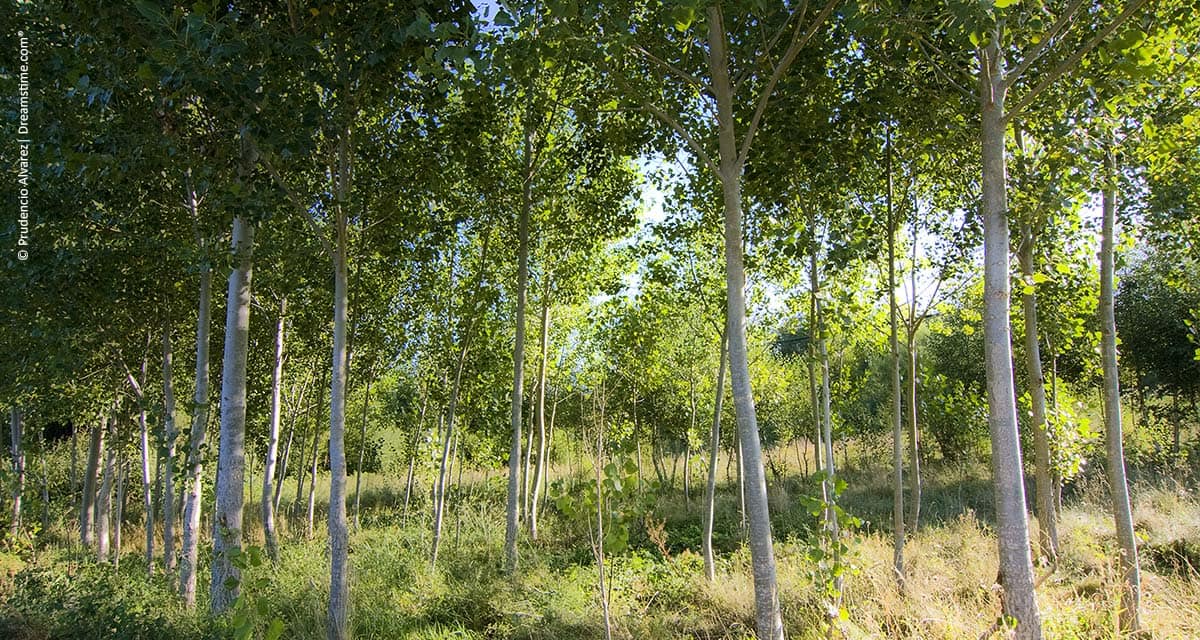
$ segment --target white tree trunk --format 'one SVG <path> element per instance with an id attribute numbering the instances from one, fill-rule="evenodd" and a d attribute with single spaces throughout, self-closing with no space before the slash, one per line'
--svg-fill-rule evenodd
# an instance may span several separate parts
<path id="1" fill-rule="evenodd" d="M 330 489 L 328 527 L 331 562 L 329 611 L 327 631 L 329 640 L 342 640 L 349 637 L 349 584 L 348 531 L 346 509 L 346 459 L 344 446 L 345 424 L 345 397 L 347 366 L 347 332 L 346 328 L 348 299 L 347 264 L 347 223 L 344 208 L 339 205 L 337 209 L 337 242 L 334 259 L 334 320 L 329 450 L 330 466 Z M 346 160 L 343 156 L 341 172 L 340 201 L 345 197 Z"/>
<path id="2" fill-rule="evenodd" d="M 903 470 L 903 422 L 900 355 L 898 333 L 898 305 L 896 293 L 896 255 L 895 248 L 896 224 L 893 205 L 894 185 L 892 158 L 893 160 L 890 122 L 887 129 L 886 163 L 887 167 L 888 262 L 890 371 L 892 395 L 893 469 L 893 571 L 899 587 L 903 591 L 905 582 L 904 555 L 905 534 Z"/>
<path id="3" fill-rule="evenodd" d="M 1115 184 L 1117 173 L 1112 148 L 1105 151 L 1105 182 L 1102 201 L 1103 221 L 1102 233 L 1099 313 L 1101 325 L 1107 467 L 1116 531 L 1120 549 L 1119 561 L 1123 580 L 1119 618 L 1120 629 L 1124 635 L 1140 632 L 1140 618 L 1139 614 L 1141 587 L 1136 535 L 1133 525 L 1128 485 L 1125 468 L 1117 354 L 1117 339 L 1114 310 L 1114 258 L 1116 191 Z"/>
<path id="4" fill-rule="evenodd" d="M 115 458 L 116 442 L 108 447 L 104 455 L 104 465 L 101 482 L 96 505 L 96 534 L 97 538 L 96 551 L 96 557 L 99 562 L 108 562 L 110 549 L 111 519 L 112 496 L 115 479 Z M 115 421 L 109 422 L 115 426 Z"/>
<path id="5" fill-rule="evenodd" d="M 511 398 L 511 440 L 508 467 L 509 472 L 505 543 L 505 571 L 514 575 L 518 564 L 517 539 L 519 528 L 519 502 L 522 443 L 521 434 L 523 389 L 525 326 L 525 313 L 527 292 L 529 221 L 532 199 L 533 162 L 532 153 L 532 125 L 527 123 L 524 144 L 524 157 L 526 165 L 522 206 L 519 216 L 518 227 L 519 238 L 515 318 L 515 335 L 513 355 L 513 384 Z"/>
<path id="6" fill-rule="evenodd" d="M 1019 640 L 1041 639 L 1042 635 L 1040 615 L 1034 587 L 1020 445 L 1017 427 L 1009 319 L 1010 305 L 1009 231 L 1007 216 L 1004 103 L 1006 86 L 1004 62 L 999 45 L 1000 34 L 998 29 L 991 34 L 989 44 L 979 50 L 982 128 L 981 145 L 983 170 L 984 286 L 984 340 L 992 463 L 1003 611 L 1017 621 L 1016 636 Z"/>
<path id="7" fill-rule="evenodd" d="M 105 433 L 108 421 L 108 417 L 100 417 L 100 423 L 90 429 L 88 455 L 84 473 L 79 522 L 81 543 L 85 548 L 95 545 L 95 520 L 97 489 L 101 461 L 104 455 Z"/>
<path id="8" fill-rule="evenodd" d="M 164 569 L 169 573 L 175 569 L 175 515 L 176 511 L 174 482 L 177 429 L 174 418 L 175 402 L 173 383 L 173 352 L 171 338 L 171 327 L 169 317 L 164 319 L 163 338 L 163 355 L 164 425 L 165 453 L 163 461 L 163 480 L 164 484 L 163 497 L 163 555 Z"/>
<path id="9" fill-rule="evenodd" d="M 240 571 L 233 565 L 231 554 L 241 551 L 244 498 L 244 445 L 247 383 L 246 366 L 251 300 L 252 260 L 254 226 L 239 216 L 234 218 L 232 228 L 232 245 L 234 267 L 229 276 L 222 376 L 221 413 L 215 507 L 213 521 L 213 556 L 210 588 L 211 610 L 214 615 L 222 614 L 233 604 L 240 592 Z"/>
<path id="10" fill-rule="evenodd" d="M 16 538 L 21 528 L 21 509 L 22 497 L 25 481 L 25 458 L 22 446 L 22 431 L 23 424 L 22 413 L 19 407 L 13 406 L 10 411 L 10 433 L 12 464 L 12 469 L 15 480 L 13 484 L 12 495 L 10 534 L 12 538 Z"/>
<path id="11" fill-rule="evenodd" d="M 285 332 L 287 303 L 287 299 L 285 295 L 280 301 L 280 306 L 275 329 L 274 362 L 271 389 L 271 408 L 267 451 L 265 456 L 262 488 L 261 507 L 265 541 L 269 557 L 276 563 L 279 558 L 278 541 L 275 524 L 275 493 L 274 488 L 278 451 L 279 431 L 281 415 Z"/>
<path id="12" fill-rule="evenodd" d="M 728 351 L 734 403 L 743 458 L 742 471 L 745 489 L 755 595 L 757 637 L 763 640 L 782 640 L 784 636 L 776 579 L 776 571 L 761 446 L 749 373 L 744 290 L 745 276 L 742 249 L 742 224 L 741 163 L 738 158 L 733 111 L 733 90 L 729 74 L 726 35 L 720 8 L 712 6 L 709 11 L 709 63 L 716 100 L 719 126 L 720 168 L 724 208 L 724 245 L 726 265 Z"/>
<path id="13" fill-rule="evenodd" d="M 530 536 L 535 542 L 538 538 L 538 518 L 539 500 L 541 496 L 541 487 L 545 479 L 547 466 L 546 457 L 548 453 L 545 408 L 547 376 L 548 340 L 550 325 L 549 275 L 546 273 L 543 291 L 540 336 L 540 351 L 536 403 L 535 407 L 536 413 L 538 451 L 531 498 L 528 512 Z"/>
<path id="14" fill-rule="evenodd" d="M 186 487 L 184 502 L 182 544 L 180 563 L 180 592 L 186 606 L 193 607 L 195 603 L 196 576 L 202 504 L 202 479 L 203 455 L 208 417 L 209 353 L 211 286 L 211 264 L 205 259 L 201 264 L 197 324 L 195 385 L 189 441 Z"/>
<path id="15" fill-rule="evenodd" d="M 143 359 L 141 370 L 141 382 L 136 384 L 130 376 L 136 394 L 139 407 L 138 421 L 142 487 L 143 485 L 143 499 L 145 534 L 145 552 L 147 575 L 153 575 L 154 563 L 154 513 L 152 487 L 150 472 L 150 450 L 146 406 L 146 399 L 144 395 L 145 384 L 147 380 L 147 362 Z"/>
<path id="16" fill-rule="evenodd" d="M 1035 447 L 1035 472 L 1036 502 L 1039 530 L 1039 546 L 1044 559 L 1055 566 L 1057 562 L 1058 537 L 1056 525 L 1057 517 L 1054 496 L 1050 444 L 1047 422 L 1045 384 L 1040 349 L 1036 291 L 1022 294 L 1022 306 L 1024 329 L 1025 365 L 1029 380 Z M 1018 254 L 1023 278 L 1030 285 L 1035 271 L 1034 254 L 1034 232 L 1031 225 L 1027 223 L 1022 225 L 1022 238 Z"/>
<path id="17" fill-rule="evenodd" d="M 713 528 L 715 516 L 715 496 L 717 469 L 720 446 L 720 426 L 725 382 L 726 364 L 726 348 L 725 333 L 723 330 L 720 334 L 720 353 L 715 395 L 713 421 L 711 431 L 708 476 L 705 495 L 704 526 L 702 548 L 707 579 L 711 582 L 715 580 L 715 558 L 712 544 Z"/>

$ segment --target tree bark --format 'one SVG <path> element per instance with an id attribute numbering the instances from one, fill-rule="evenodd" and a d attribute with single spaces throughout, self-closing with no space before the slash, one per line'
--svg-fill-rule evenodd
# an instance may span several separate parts
<path id="1" fill-rule="evenodd" d="M 347 264 L 347 215 L 343 204 L 348 194 L 349 169 L 347 151 L 349 131 L 345 131 L 339 147 L 338 202 L 336 209 L 336 242 L 334 260 L 334 320 L 330 412 L 329 458 L 330 462 L 330 490 L 328 520 L 328 530 L 331 560 L 329 609 L 327 630 L 329 640 L 341 640 L 349 637 L 348 615 L 349 597 L 348 527 L 346 509 L 346 458 L 344 446 L 347 361 L 347 335 L 348 291 Z"/>
<path id="2" fill-rule="evenodd" d="M 745 275 L 742 251 L 742 204 L 741 181 L 742 165 L 738 155 L 733 110 L 733 90 L 728 68 L 726 34 L 720 7 L 709 7 L 709 63 L 717 105 L 720 169 L 724 209 L 724 244 L 726 264 L 728 352 L 734 402 L 743 457 L 743 476 L 745 480 L 749 536 L 755 592 L 756 628 L 761 640 L 783 640 L 784 634 L 776 581 L 776 569 L 761 447 L 749 375 L 744 291 Z"/>
<path id="3" fill-rule="evenodd" d="M 889 326 L 890 366 L 892 397 L 893 467 L 893 570 L 899 588 L 903 592 L 905 583 L 905 574 L 903 554 L 905 539 L 903 468 L 903 430 L 899 339 L 898 334 L 898 305 L 896 293 L 896 254 L 895 247 L 896 225 L 893 202 L 894 189 L 891 126 L 889 122 L 886 132 L 888 247 Z"/>
<path id="4" fill-rule="evenodd" d="M 141 383 L 134 379 L 131 373 L 127 373 L 130 384 L 134 391 L 139 410 L 138 416 L 141 471 L 141 476 L 143 491 L 143 502 L 145 526 L 145 551 L 147 575 L 152 577 L 154 566 L 154 520 L 153 487 L 150 472 L 150 451 L 146 404 L 147 400 L 144 394 L 144 386 L 147 381 L 147 363 L 144 357 L 140 369 Z"/>
<path id="5" fill-rule="evenodd" d="M 1123 634 L 1140 633 L 1139 611 L 1141 590 L 1140 574 L 1135 531 L 1133 525 L 1128 485 L 1124 460 L 1117 353 L 1117 337 L 1114 310 L 1114 237 L 1117 173 L 1113 151 L 1109 148 L 1105 150 L 1104 165 L 1105 181 L 1102 199 L 1103 226 L 1100 259 L 1100 280 L 1101 290 L 1099 304 L 1104 391 L 1107 472 L 1120 551 L 1119 563 L 1122 571 L 1123 584 L 1119 617 L 1120 628 Z"/>
<path id="6" fill-rule="evenodd" d="M 264 462 L 261 504 L 262 521 L 268 554 L 272 561 L 277 563 L 279 559 L 278 541 L 275 524 L 274 486 L 282 404 L 282 395 L 287 299 L 284 295 L 280 301 L 280 306 L 275 328 L 274 361 L 271 386 L 271 403 L 267 449 Z"/>
<path id="7" fill-rule="evenodd" d="M 98 477 L 100 470 L 100 461 L 104 455 L 104 437 L 108 421 L 108 417 L 101 417 L 99 424 L 90 429 L 88 456 L 84 473 L 79 522 L 81 543 L 86 548 L 95 545 L 95 528 L 94 530 Z"/>
<path id="8" fill-rule="evenodd" d="M 824 517 L 824 524 L 833 553 L 834 565 L 840 564 L 840 525 L 838 520 L 836 504 L 837 498 L 835 460 L 833 443 L 831 399 L 831 380 L 829 359 L 825 335 L 823 308 L 820 301 L 820 279 L 815 245 L 810 257 L 811 265 L 810 279 L 815 301 L 815 341 L 821 375 L 820 392 L 820 410 L 823 442 L 825 447 L 824 462 L 823 496 L 827 506 Z M 843 577 L 839 574 L 834 576 L 834 590 L 838 608 L 840 607 Z"/>
<path id="9" fill-rule="evenodd" d="M 1034 587 L 1020 446 L 1016 418 L 1009 318 L 1009 232 L 1007 216 L 1004 103 L 1007 88 L 1004 63 L 999 43 L 1001 30 L 997 27 L 990 36 L 990 43 L 978 50 L 980 69 L 979 92 L 982 121 L 981 149 L 982 161 L 984 252 L 984 341 L 992 464 L 1003 612 L 1016 620 L 1016 639 L 1021 640 L 1041 639 L 1042 635 L 1040 615 Z"/>
<path id="10" fill-rule="evenodd" d="M 1056 564 L 1058 540 L 1056 524 L 1057 519 L 1053 491 L 1050 444 L 1048 431 L 1044 374 L 1041 361 L 1036 291 L 1022 292 L 1022 305 L 1024 328 L 1025 362 L 1026 370 L 1029 379 L 1033 426 L 1035 441 L 1035 480 L 1040 552 L 1051 565 Z M 1023 279 L 1026 285 L 1032 286 L 1035 269 L 1034 254 L 1036 238 L 1031 224 L 1024 222 L 1021 226 L 1021 240 L 1018 255 Z"/>
<path id="11" fill-rule="evenodd" d="M 238 215 L 233 221 L 231 241 L 234 263 L 228 282 L 226 327 L 222 371 L 221 412 L 215 507 L 213 521 L 213 559 L 211 567 L 210 597 L 212 615 L 219 615 L 228 610 L 240 593 L 240 570 L 232 564 L 232 554 L 241 551 L 244 496 L 244 446 L 247 385 L 246 368 L 251 300 L 252 262 L 254 226 Z"/>
<path id="12" fill-rule="evenodd" d="M 96 557 L 98 562 L 108 562 L 110 549 L 110 532 L 112 497 L 112 492 L 114 484 L 116 442 L 107 448 L 104 457 L 104 467 L 96 507 L 96 532 L 97 536 Z M 116 436 L 115 425 L 115 420 L 110 423 L 114 425 L 114 441 Z"/>
<path id="13" fill-rule="evenodd" d="M 726 367 L 726 350 L 725 331 L 720 331 L 720 349 L 713 418 L 710 442 L 710 457 L 705 496 L 704 527 L 702 546 L 706 575 L 710 582 L 715 581 L 715 561 L 712 543 L 713 529 L 715 514 L 715 497 L 717 469 L 720 445 L 720 421 L 722 409 Z"/>
<path id="14" fill-rule="evenodd" d="M 25 481 L 25 458 L 22 443 L 23 419 L 21 408 L 14 406 L 10 410 L 10 433 L 12 468 L 15 480 L 13 485 L 12 494 L 10 536 L 15 539 L 21 528 L 21 520 L 22 498 Z"/>
<path id="15" fill-rule="evenodd" d="M 169 573 L 174 571 L 176 562 L 175 553 L 175 527 L 176 511 L 174 481 L 177 431 L 174 418 L 175 404 L 173 381 L 173 351 L 171 339 L 171 325 L 169 317 L 164 318 L 163 337 L 163 384 L 164 400 L 163 433 L 165 442 L 163 462 L 163 480 L 164 484 L 163 497 L 163 554 L 164 570 Z"/>
<path id="16" fill-rule="evenodd" d="M 518 222 L 518 260 L 516 289 L 515 332 L 513 355 L 513 384 L 511 398 L 511 435 L 506 523 L 505 544 L 505 571 L 514 576 L 518 565 L 517 540 L 519 525 L 518 517 L 522 444 L 521 431 L 523 391 L 525 324 L 528 270 L 529 221 L 532 205 L 532 186 L 535 168 L 533 156 L 533 122 L 527 122 L 525 126 L 523 159 L 525 164 L 522 204 Z"/>
<path id="17" fill-rule="evenodd" d="M 537 388 L 536 409 L 538 452 L 533 487 L 533 493 L 529 509 L 529 519 L 530 536 L 535 542 L 538 538 L 538 511 L 542 485 L 545 479 L 547 467 L 546 457 L 548 453 L 545 409 L 547 377 L 548 339 L 550 324 L 550 287 L 549 274 L 544 274 L 540 336 L 540 353 Z"/>
<path id="18" fill-rule="evenodd" d="M 918 228 L 915 219 L 912 225 L 912 268 L 910 272 L 911 297 L 910 314 L 910 324 L 906 332 L 906 343 L 908 359 L 908 386 L 909 450 L 910 467 L 909 482 L 909 511 L 907 521 L 909 530 L 915 532 L 919 526 L 922 498 L 922 481 L 917 397 L 918 393 L 918 354 L 916 342 L 917 333 L 924 317 L 918 317 L 917 284 L 917 256 Z"/>
<path id="19" fill-rule="evenodd" d="M 112 550 L 114 570 L 119 569 L 122 541 L 122 535 L 126 490 L 126 483 L 128 474 L 126 461 L 124 455 L 120 455 L 117 463 L 116 482 L 116 499 Z"/>

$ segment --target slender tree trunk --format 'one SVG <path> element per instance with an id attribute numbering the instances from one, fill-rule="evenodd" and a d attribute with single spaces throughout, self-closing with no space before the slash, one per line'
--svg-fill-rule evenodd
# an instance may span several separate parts
<path id="1" fill-rule="evenodd" d="M 279 561 L 278 541 L 275 524 L 274 482 L 282 404 L 282 394 L 287 300 L 285 295 L 280 301 L 280 306 L 275 329 L 274 362 L 271 387 L 271 403 L 267 449 L 264 463 L 261 504 L 260 504 L 265 541 L 269 557 L 274 563 Z"/>
<path id="2" fill-rule="evenodd" d="M 1123 634 L 1140 633 L 1139 613 L 1141 589 L 1139 562 L 1124 460 L 1117 353 L 1117 337 L 1114 310 L 1114 237 L 1117 173 L 1113 151 L 1110 147 L 1105 152 L 1104 164 L 1105 178 L 1102 202 L 1103 220 L 1102 230 L 1099 314 L 1101 325 L 1107 468 L 1117 536 L 1120 548 L 1119 563 L 1122 571 L 1123 583 L 1119 624 Z"/>
<path id="3" fill-rule="evenodd" d="M 538 451 L 532 498 L 529 510 L 529 526 L 531 540 L 538 540 L 538 512 L 542 486 L 546 478 L 547 464 L 546 458 L 548 453 L 545 409 L 547 377 L 548 339 L 550 324 L 550 301 L 549 297 L 550 287 L 549 274 L 543 276 L 542 308 L 540 332 L 540 353 L 537 388 L 536 411 Z"/>
<path id="4" fill-rule="evenodd" d="M 887 140 L 886 158 L 887 172 L 888 261 L 890 364 L 892 399 L 893 465 L 893 571 L 900 590 L 904 591 L 905 575 L 903 554 L 905 539 L 903 470 L 903 430 L 899 341 L 898 336 L 898 315 L 895 266 L 896 262 L 895 247 L 896 225 L 893 202 L 894 185 L 893 178 L 891 128 L 890 121 L 886 130 Z"/>
<path id="5" fill-rule="evenodd" d="M 719 338 L 720 344 L 720 351 L 710 443 L 710 455 L 705 497 L 704 526 L 702 549 L 704 558 L 706 575 L 710 582 L 715 581 L 715 561 L 712 543 L 713 529 L 715 514 L 715 497 L 717 469 L 720 446 L 720 424 L 725 383 L 726 363 L 726 349 L 725 332 L 721 331 Z"/>
<path id="6" fill-rule="evenodd" d="M 522 204 L 518 224 L 518 234 L 519 238 L 515 318 L 515 334 L 513 354 L 513 383 L 511 399 L 511 439 L 509 465 L 508 498 L 505 540 L 505 571 L 511 575 L 515 575 L 518 561 L 517 548 L 521 455 L 521 435 L 524 363 L 525 319 L 528 271 L 529 220 L 532 204 L 532 185 L 534 176 L 533 143 L 533 123 L 527 121 L 524 138 L 524 156 L 525 166 Z"/>
<path id="7" fill-rule="evenodd" d="M 49 485 L 49 474 L 48 470 L 46 444 L 43 437 L 40 444 L 39 459 L 41 470 L 41 478 L 40 484 L 42 507 L 41 526 L 41 531 L 48 531 L 50 527 L 50 508 Z"/>
<path id="8" fill-rule="evenodd" d="M 527 414 L 525 427 L 527 430 L 525 434 L 526 442 L 522 467 L 521 490 L 519 520 L 528 520 L 532 475 L 532 466 L 534 439 L 533 416 Z M 536 395 L 536 388 L 532 391 Z"/>
<path id="9" fill-rule="evenodd" d="M 171 339 L 171 326 L 169 316 L 164 319 L 163 338 L 163 383 L 164 401 L 163 434 L 165 442 L 163 461 L 163 543 L 163 554 L 164 570 L 170 574 L 175 568 L 175 529 L 176 511 L 174 481 L 177 431 L 174 418 L 175 404 L 173 381 L 173 351 Z"/>
<path id="10" fill-rule="evenodd" d="M 144 393 L 144 386 L 147 381 L 147 361 L 143 358 L 140 371 L 142 381 L 138 383 L 129 375 L 130 382 L 135 392 L 139 410 L 138 419 L 140 444 L 141 475 L 143 491 L 143 502 L 146 546 L 145 551 L 147 574 L 152 577 L 154 568 L 154 534 L 155 530 L 154 521 L 153 487 L 150 471 L 150 447 L 147 421 L 146 400 Z"/>
<path id="11" fill-rule="evenodd" d="M 595 468 L 596 512 L 597 536 L 593 544 L 598 570 L 598 589 L 601 602 L 605 636 L 605 640 L 612 640 L 612 629 L 609 592 L 606 587 L 604 543 L 605 539 L 604 526 L 605 501 L 602 489 L 602 469 L 604 465 L 604 447 L 605 415 L 604 407 L 606 402 L 601 389 L 600 410 L 600 419 L 597 426 L 596 446 L 597 454 Z"/>
<path id="12" fill-rule="evenodd" d="M 109 562 L 111 523 L 112 496 L 115 479 L 115 469 L 116 432 L 114 427 L 114 442 L 108 447 L 104 457 L 104 465 L 96 508 L 96 530 L 97 536 L 96 555 L 98 562 Z"/>
<path id="13" fill-rule="evenodd" d="M 840 564 L 840 527 L 837 516 L 837 506 L 836 475 L 832 425 L 830 364 L 825 336 L 825 327 L 823 311 L 819 296 L 820 286 L 816 249 L 815 246 L 811 255 L 811 281 L 812 291 L 817 292 L 815 320 L 816 325 L 815 340 L 821 374 L 821 411 L 822 435 L 825 447 L 825 473 L 823 487 L 823 492 L 827 506 L 824 518 L 824 524 L 833 553 L 834 564 Z M 841 574 L 834 576 L 834 586 L 836 605 L 835 610 L 840 607 L 843 580 Z"/>
<path id="14" fill-rule="evenodd" d="M 733 109 L 733 90 L 728 68 L 725 27 L 719 6 L 709 7 L 709 61 L 718 114 L 721 182 L 724 202 L 724 245 L 726 264 L 728 353 L 734 403 L 743 458 L 742 472 L 746 494 L 750 546 L 755 593 L 756 627 L 760 640 L 782 640 L 784 636 L 776 579 L 776 569 L 761 447 L 749 373 L 744 290 L 745 274 L 742 251 L 742 202 L 741 183 L 742 163 L 738 156 Z"/>
<path id="15" fill-rule="evenodd" d="M 475 323 L 478 314 L 470 313 L 467 318 L 462 337 L 461 344 L 445 418 L 447 423 L 445 429 L 441 429 L 441 418 L 439 418 L 437 433 L 444 439 L 438 475 L 433 488 L 432 504 L 433 510 L 433 537 L 431 547 L 431 567 L 435 567 L 440 544 L 444 512 L 445 489 L 449 471 L 450 455 L 458 401 L 461 388 L 462 376 L 474 331 Z M 482 289 L 482 280 L 491 238 L 490 231 L 485 231 L 480 256 L 480 266 L 473 286 L 472 309 Z"/>
<path id="16" fill-rule="evenodd" d="M 15 479 L 12 491 L 12 498 L 10 536 L 15 539 L 21 528 L 21 506 L 25 480 L 25 458 L 22 443 L 23 418 L 21 408 L 13 406 L 10 411 L 10 433 L 12 464 L 12 469 Z"/>
<path id="17" fill-rule="evenodd" d="M 1000 31 L 997 27 L 986 46 L 979 49 L 982 132 L 984 260 L 984 343 L 993 475 L 1003 612 L 1017 621 L 1016 638 L 1020 640 L 1041 639 L 1041 621 L 1034 587 L 1020 446 L 1016 420 L 1009 315 L 1010 304 L 1009 233 L 1007 216 L 1004 101 L 1007 88 L 1004 62 L 999 43 Z"/>
<path id="18" fill-rule="evenodd" d="M 330 465 L 330 492 L 328 518 L 328 530 L 331 562 L 329 611 L 327 632 L 329 640 L 342 640 L 349 637 L 349 585 L 348 528 L 346 507 L 345 407 L 346 401 L 348 284 L 347 271 L 347 217 L 343 203 L 348 194 L 348 130 L 339 148 L 338 195 L 339 204 L 336 209 L 336 241 L 334 261 L 334 321 L 331 388 L 329 453 Z"/>
<path id="19" fill-rule="evenodd" d="M 919 526 L 922 500 L 922 481 L 918 411 L 918 366 L 917 333 L 923 318 L 918 317 L 917 263 L 918 227 L 914 219 L 912 226 L 912 267 L 910 271 L 910 324 L 906 329 L 906 342 L 908 366 L 908 383 L 909 455 L 910 463 L 909 486 L 909 511 L 907 521 L 909 530 L 915 532 Z"/>
<path id="20" fill-rule="evenodd" d="M 126 485 L 128 474 L 125 456 L 121 454 L 117 463 L 116 484 L 116 501 L 114 517 L 114 525 L 112 552 L 114 570 L 118 569 L 121 555 L 122 535 L 126 494 Z"/>
<path id="21" fill-rule="evenodd" d="M 254 226 L 239 216 L 234 218 L 232 229 L 232 246 L 234 265 L 228 280 L 227 309 L 222 375 L 220 432 L 216 489 L 216 501 L 213 519 L 213 556 L 210 587 L 211 613 L 221 615 L 233 604 L 240 592 L 240 571 L 232 562 L 233 554 L 241 552 L 244 496 L 244 446 L 247 385 L 246 364 L 249 332 Z"/>
<path id="22" fill-rule="evenodd" d="M 421 435 L 424 431 L 425 419 L 429 395 L 427 388 L 422 393 L 422 401 L 417 423 L 408 453 L 408 468 L 406 480 L 402 518 L 402 523 L 407 524 L 410 501 L 414 480 L 417 449 Z"/>
<path id="23" fill-rule="evenodd" d="M 1035 448 L 1035 473 L 1036 501 L 1039 530 L 1039 545 L 1043 557 L 1052 565 L 1057 563 L 1057 536 L 1049 436 L 1047 427 L 1045 381 L 1041 362 L 1036 292 L 1022 293 L 1026 371 L 1029 378 Z M 1022 223 L 1021 228 L 1021 241 L 1018 254 L 1023 279 L 1027 285 L 1032 285 L 1035 270 L 1034 257 L 1035 232 L 1029 223 Z"/>
<path id="24" fill-rule="evenodd" d="M 363 404 L 363 412 L 360 430 L 358 463 L 356 469 L 354 513 L 354 525 L 356 530 L 360 528 L 361 483 L 366 445 L 366 433 L 370 404 L 370 392 L 374 371 L 368 374 Z"/>
<path id="25" fill-rule="evenodd" d="M 100 417 L 100 423 L 90 429 L 88 454 L 84 474 L 80 505 L 80 516 L 79 520 L 81 544 L 86 548 L 93 546 L 95 541 L 95 533 L 94 529 L 97 483 L 101 460 L 104 454 L 104 436 L 108 421 L 108 417 Z"/>
<path id="26" fill-rule="evenodd" d="M 295 497 L 291 507 L 291 513 L 297 517 L 301 512 L 304 482 L 309 461 L 308 456 L 310 437 L 321 417 L 322 409 L 318 409 L 316 416 L 309 414 L 305 422 L 306 428 L 299 444 L 299 458 L 297 466 Z M 323 373 L 318 388 L 319 397 L 318 404 L 323 403 L 324 389 L 327 379 Z"/>

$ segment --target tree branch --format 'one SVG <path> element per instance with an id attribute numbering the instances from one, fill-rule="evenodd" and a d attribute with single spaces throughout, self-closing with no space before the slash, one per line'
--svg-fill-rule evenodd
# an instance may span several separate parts
<path id="1" fill-rule="evenodd" d="M 711 157 L 691 134 L 676 120 L 659 107 L 649 102 L 644 102 L 643 107 L 665 124 L 675 130 L 704 164 L 720 179 L 721 175 L 718 166 L 712 161 Z"/>
<path id="2" fill-rule="evenodd" d="M 633 44 L 629 49 L 637 53 L 668 71 L 676 75 L 681 80 L 698 88 L 703 92 L 711 92 L 711 88 L 698 78 L 659 58 L 651 53 L 639 44 Z"/>
<path id="3" fill-rule="evenodd" d="M 924 38 L 918 38 L 917 42 L 919 48 L 926 59 L 933 68 L 936 74 L 961 94 L 971 99 L 975 99 L 975 94 L 965 89 L 962 85 L 955 81 L 949 75 L 933 57 L 926 48 L 928 46 L 937 49 L 926 42 Z"/>
<path id="4" fill-rule="evenodd" d="M 744 165 L 762 117 L 775 86 L 792 63 L 799 52 L 808 42 L 840 2 L 840 0 L 830 0 L 814 19 L 807 31 L 802 32 L 803 20 L 797 20 L 792 40 L 784 54 L 776 65 L 768 82 L 761 93 L 753 115 L 745 133 L 738 155 L 738 166 Z"/>
<path id="5" fill-rule="evenodd" d="M 1043 36 L 1041 41 L 1027 54 L 1023 58 L 1021 62 L 1008 76 L 1005 81 L 1006 89 L 1012 87 L 1036 60 L 1048 50 L 1054 40 L 1067 25 L 1078 10 L 1083 4 L 1085 0 L 1075 0 L 1066 9 Z"/>
<path id="6" fill-rule="evenodd" d="M 1114 31 L 1123 24 L 1148 2 L 1148 0 L 1133 0 L 1122 13 L 1084 45 L 1044 77 L 1042 81 L 1023 96 L 1014 107 L 1005 114 L 1004 119 L 1006 123 L 1018 115 L 1035 100 L 1037 96 L 1050 86 L 1059 78 L 1076 66 L 1083 57 L 1107 38 Z"/>
<path id="7" fill-rule="evenodd" d="M 285 181 L 267 156 L 261 153 L 252 137 L 247 136 L 246 139 L 255 150 L 260 160 L 277 185 L 282 189 L 301 215 L 314 235 L 321 243 L 326 252 L 331 259 L 336 259 L 334 248 L 325 233 L 316 223 L 309 214 L 309 208 L 305 206 L 298 196 Z"/>

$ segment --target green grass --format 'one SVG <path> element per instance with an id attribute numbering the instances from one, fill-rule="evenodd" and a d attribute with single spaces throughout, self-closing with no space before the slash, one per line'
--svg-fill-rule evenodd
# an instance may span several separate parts
<path id="1" fill-rule="evenodd" d="M 362 529 L 351 534 L 352 623 L 355 638 L 598 638 L 603 636 L 596 586 L 597 571 L 585 536 L 548 506 L 539 541 L 521 540 L 521 570 L 515 580 L 502 575 L 503 477 L 493 472 L 485 486 L 482 474 L 466 474 L 471 483 L 454 495 L 437 568 L 430 567 L 427 485 L 416 492 L 407 523 L 400 516 L 404 487 L 380 475 L 364 478 Z M 976 638 L 994 622 L 1000 607 L 990 510 L 991 490 L 980 468 L 931 469 L 926 478 L 923 525 L 906 543 L 907 591 L 899 594 L 891 573 L 890 490 L 886 471 L 850 468 L 844 506 L 865 521 L 851 541 L 851 562 L 858 570 L 847 577 L 844 590 L 849 620 L 840 627 L 847 637 Z M 716 582 L 706 582 L 699 553 L 701 480 L 698 473 L 690 506 L 679 489 L 664 489 L 653 507 L 653 521 L 664 523 L 666 556 L 641 523 L 634 525 L 628 550 L 609 559 L 613 618 L 619 638 L 752 638 L 753 600 L 749 555 L 740 538 L 737 494 L 726 484 L 718 497 Z M 162 575 L 147 579 L 137 524 L 129 523 L 120 571 L 58 547 L 0 558 L 0 638 L 218 638 L 232 635 L 230 624 L 182 608 Z M 1085 483 L 1062 514 L 1062 563 L 1038 591 L 1049 638 L 1112 638 L 1118 583 L 1114 563 L 1115 541 L 1101 485 Z M 1200 502 L 1193 493 L 1180 487 L 1135 487 L 1137 529 L 1143 537 L 1144 623 L 1159 639 L 1200 637 L 1200 577 L 1196 572 L 1196 540 L 1200 539 Z M 328 571 L 322 507 L 311 539 L 305 539 L 303 519 L 285 523 L 281 562 L 252 569 L 248 578 L 266 578 L 254 597 L 264 603 L 264 611 L 254 614 L 261 631 L 272 618 L 283 622 L 287 639 L 324 638 Z M 781 601 L 790 638 L 820 638 L 824 607 L 815 585 L 809 552 L 815 522 L 795 498 L 813 489 L 810 482 L 785 473 L 772 483 L 771 498 L 776 537 Z M 201 567 L 200 611 L 206 606 L 207 568 Z M 248 531 L 258 530 L 257 504 L 247 509 Z"/>

